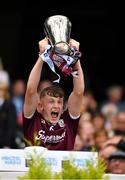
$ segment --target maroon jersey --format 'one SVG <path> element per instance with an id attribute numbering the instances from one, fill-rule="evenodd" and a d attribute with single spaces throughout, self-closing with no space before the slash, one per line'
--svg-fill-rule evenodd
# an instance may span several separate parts
<path id="1" fill-rule="evenodd" d="M 24 138 L 31 142 L 34 146 L 34 140 L 39 142 L 41 146 L 48 148 L 50 150 L 73 150 L 78 125 L 79 119 L 72 119 L 69 114 L 67 109 L 67 111 L 65 111 L 58 122 L 54 125 L 50 123 L 43 118 L 41 114 L 36 111 L 33 116 L 33 117 L 29 119 L 24 117 L 23 118 L 24 136 Z"/>

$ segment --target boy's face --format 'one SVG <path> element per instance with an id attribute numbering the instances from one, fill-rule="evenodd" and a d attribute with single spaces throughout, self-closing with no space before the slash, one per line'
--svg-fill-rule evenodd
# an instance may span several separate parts
<path id="1" fill-rule="evenodd" d="M 57 123 L 60 118 L 61 115 L 63 111 L 63 104 L 64 106 L 63 98 L 58 97 L 54 97 L 47 95 L 45 95 L 45 96 L 41 98 L 40 105 L 40 111 L 43 116 L 47 121 L 52 123 L 53 124 Z"/>

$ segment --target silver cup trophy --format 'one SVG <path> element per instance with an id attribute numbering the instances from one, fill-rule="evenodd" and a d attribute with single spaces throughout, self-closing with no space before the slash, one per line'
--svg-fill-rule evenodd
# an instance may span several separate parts
<path id="1" fill-rule="evenodd" d="M 44 25 L 44 31 L 49 40 L 52 47 L 55 52 L 61 54 L 68 54 L 70 50 L 69 43 L 70 38 L 71 30 L 72 25 L 70 21 L 66 16 L 60 15 L 56 15 L 49 17 L 45 20 Z"/>
<path id="2" fill-rule="evenodd" d="M 63 76 L 71 76 L 69 75 L 73 74 L 73 67 L 75 63 L 76 63 L 80 56 L 79 56 L 80 54 L 78 50 L 74 47 L 70 47 L 69 42 L 70 41 L 71 29 L 72 25 L 70 21 L 66 16 L 60 15 L 56 15 L 48 17 L 46 20 L 45 20 L 43 28 L 46 36 L 49 41 L 49 45 L 50 44 L 47 48 L 44 54 L 44 60 L 49 66 L 52 71 L 59 77 L 58 82 L 60 78 L 60 77 L 59 73 L 58 75 L 55 69 L 55 65 L 57 66 Z"/>

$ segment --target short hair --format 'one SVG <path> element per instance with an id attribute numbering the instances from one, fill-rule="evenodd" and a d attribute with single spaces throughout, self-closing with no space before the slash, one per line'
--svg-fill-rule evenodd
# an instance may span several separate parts
<path id="1" fill-rule="evenodd" d="M 41 89 L 40 95 L 40 99 L 46 95 L 48 95 L 52 97 L 56 97 L 57 99 L 57 97 L 64 98 L 64 94 L 65 96 L 63 89 L 57 85 L 53 85 L 48 87 L 47 87 L 42 90 Z"/>

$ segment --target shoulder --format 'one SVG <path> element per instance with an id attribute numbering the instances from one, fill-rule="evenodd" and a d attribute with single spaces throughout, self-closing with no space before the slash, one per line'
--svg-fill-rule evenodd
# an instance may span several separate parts
<path id="1" fill-rule="evenodd" d="M 42 117 L 41 116 L 41 114 L 36 110 L 35 112 L 28 117 L 25 117 L 23 112 L 23 118 L 28 119 L 34 119 Z"/>
<path id="2" fill-rule="evenodd" d="M 74 120 L 78 120 L 80 118 L 80 114 L 79 116 L 73 116 L 69 113 L 68 109 L 64 111 L 63 114 L 63 118 L 67 117 L 69 119 Z"/>

